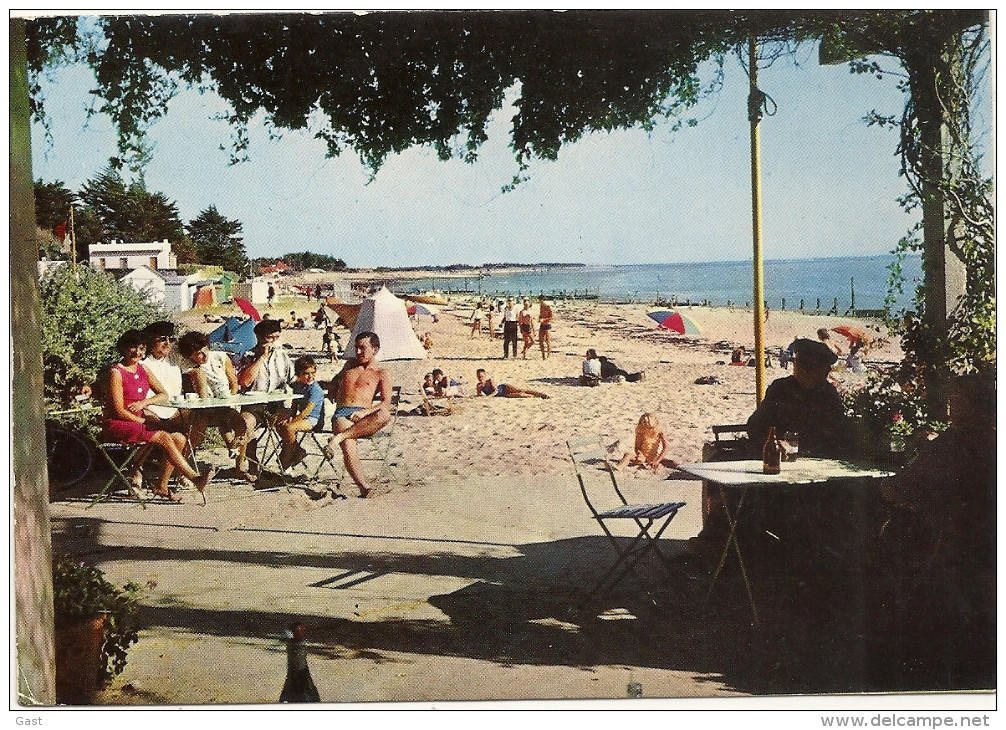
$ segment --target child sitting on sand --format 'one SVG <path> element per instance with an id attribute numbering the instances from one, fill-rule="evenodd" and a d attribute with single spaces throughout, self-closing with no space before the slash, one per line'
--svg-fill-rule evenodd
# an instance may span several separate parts
<path id="1" fill-rule="evenodd" d="M 635 466 L 644 469 L 655 469 L 660 466 L 668 444 L 656 414 L 652 413 L 644 413 L 640 418 L 636 426 L 634 453 L 625 452 L 621 460 L 611 468 L 618 470 L 628 465 Z M 677 462 L 673 460 L 668 460 L 667 465 L 673 468 L 677 468 Z"/>
<path id="2" fill-rule="evenodd" d="M 428 397 L 435 397 L 436 393 L 436 390 L 432 373 L 425 374 L 422 387 L 424 394 Z"/>

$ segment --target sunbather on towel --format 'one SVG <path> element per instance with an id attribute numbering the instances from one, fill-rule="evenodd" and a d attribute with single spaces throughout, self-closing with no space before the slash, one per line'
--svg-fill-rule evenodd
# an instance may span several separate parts
<path id="1" fill-rule="evenodd" d="M 505 383 L 495 385 L 486 371 L 480 368 L 476 371 L 476 375 L 478 383 L 477 388 L 476 397 L 493 397 L 524 398 L 535 397 L 545 399 L 551 397 L 542 392 L 529 389 L 525 389 Z"/>

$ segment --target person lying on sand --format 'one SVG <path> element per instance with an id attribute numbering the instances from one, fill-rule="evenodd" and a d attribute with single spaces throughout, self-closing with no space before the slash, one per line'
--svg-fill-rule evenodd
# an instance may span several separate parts
<path id="1" fill-rule="evenodd" d="M 355 339 L 355 360 L 347 362 L 346 366 L 331 383 L 329 397 L 337 406 L 332 423 L 333 435 L 323 449 L 326 458 L 333 460 L 336 446 L 341 447 L 347 470 L 359 489 L 361 498 L 366 498 L 372 489 L 365 478 L 360 460 L 357 453 L 356 439 L 373 435 L 390 422 L 392 386 L 389 372 L 378 365 L 375 359 L 381 343 L 378 335 L 372 332 L 360 332 Z"/>
<path id="2" fill-rule="evenodd" d="M 611 467 L 616 470 L 621 469 L 628 465 L 651 470 L 656 469 L 663 463 L 662 459 L 667 449 L 668 444 L 660 423 L 655 413 L 644 413 L 640 418 L 636 427 L 634 453 L 626 452 L 618 463 Z M 672 459 L 666 462 L 670 468 L 677 468 L 677 462 Z"/>
<path id="3" fill-rule="evenodd" d="M 492 397 L 525 398 L 535 397 L 545 399 L 551 397 L 542 392 L 528 389 L 524 389 L 505 383 L 496 386 L 485 370 L 480 368 L 476 372 L 478 384 L 475 397 Z"/>

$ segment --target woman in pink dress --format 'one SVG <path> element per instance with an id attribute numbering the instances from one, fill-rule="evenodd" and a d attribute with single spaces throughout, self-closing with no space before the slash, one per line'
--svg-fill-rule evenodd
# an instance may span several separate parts
<path id="1" fill-rule="evenodd" d="M 189 464 L 183 454 L 185 436 L 180 433 L 147 429 L 143 411 L 146 406 L 167 401 L 167 395 L 160 383 L 139 363 L 146 355 L 145 337 L 137 330 L 128 330 L 119 338 L 116 347 L 122 359 L 110 369 L 107 395 L 103 417 L 102 440 L 129 444 L 142 443 L 160 446 L 167 456 L 159 485 L 152 490 L 155 495 L 178 503 L 182 499 L 169 488 L 170 477 L 176 467 L 202 494 L 215 471 L 212 467 L 200 475 Z M 148 454 L 139 454 L 137 470 L 131 475 L 131 494 L 138 496 L 142 483 L 140 467 Z M 151 390 L 156 394 L 148 398 L 147 393 Z"/>

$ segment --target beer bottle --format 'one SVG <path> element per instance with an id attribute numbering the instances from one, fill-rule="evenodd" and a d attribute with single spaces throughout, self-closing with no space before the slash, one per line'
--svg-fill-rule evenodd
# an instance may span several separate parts
<path id="1" fill-rule="evenodd" d="M 763 446 L 763 472 L 767 474 L 776 474 L 780 473 L 781 447 L 777 440 L 774 426 L 769 428 L 767 436 Z"/>
<path id="2" fill-rule="evenodd" d="M 295 703 L 320 702 L 319 694 L 311 676 L 307 663 L 306 634 L 306 628 L 301 622 L 295 622 L 287 632 L 287 673 L 279 701 L 283 703 Z"/>

